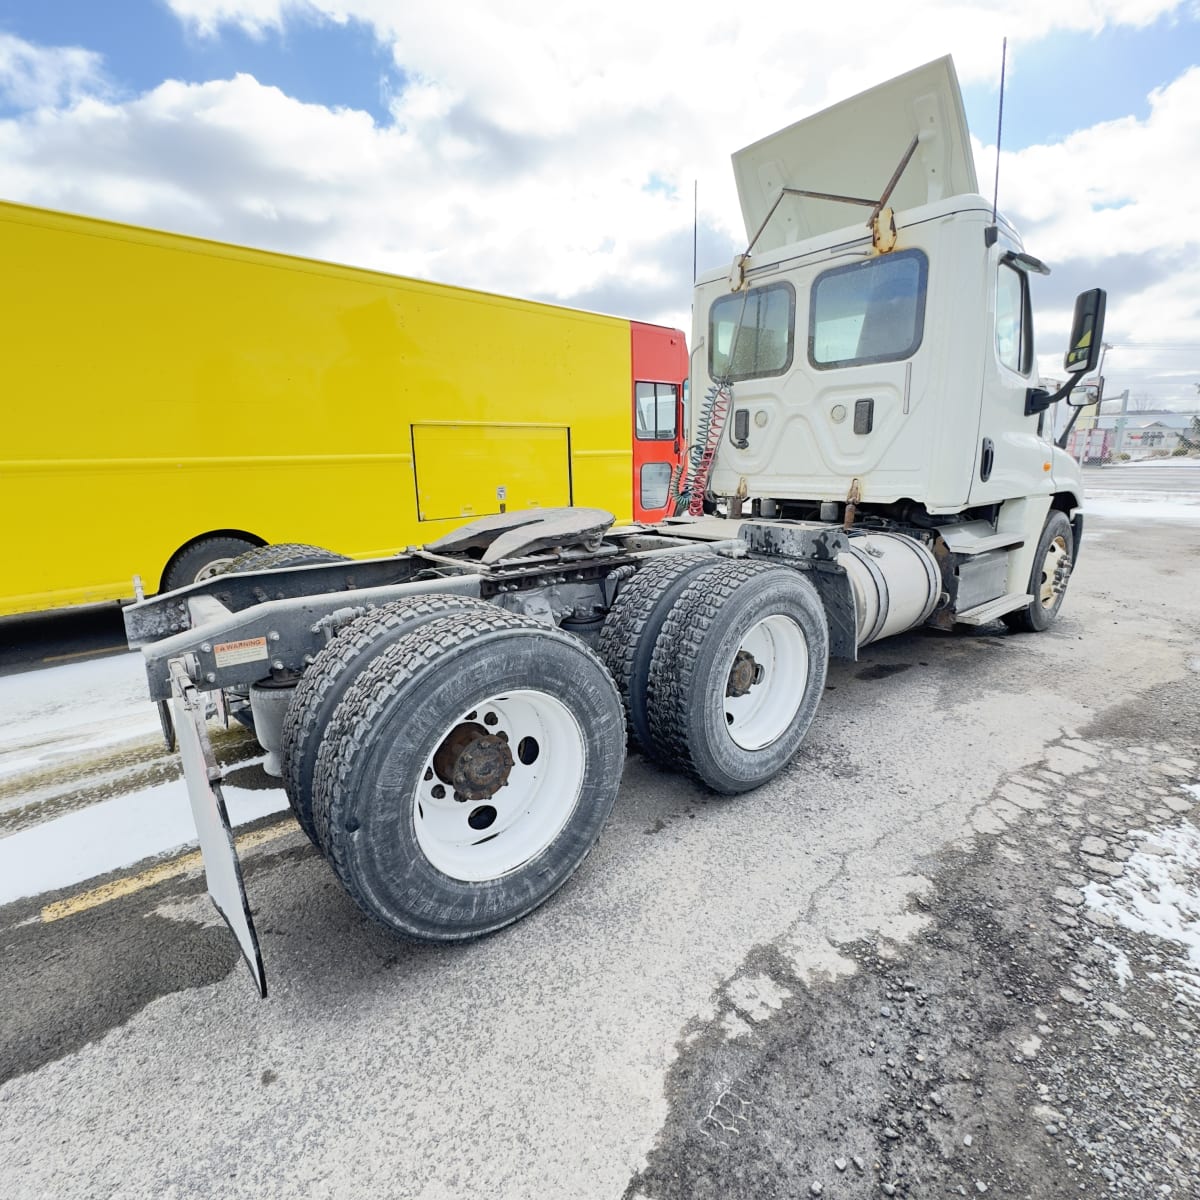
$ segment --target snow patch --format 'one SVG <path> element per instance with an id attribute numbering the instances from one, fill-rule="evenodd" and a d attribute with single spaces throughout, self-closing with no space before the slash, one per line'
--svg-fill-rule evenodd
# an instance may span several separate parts
<path id="1" fill-rule="evenodd" d="M 1092 941 L 1097 945 L 1106 950 L 1112 955 L 1112 967 L 1120 987 L 1123 991 L 1127 984 L 1132 978 L 1132 969 L 1129 958 L 1125 951 L 1102 938 L 1096 937 Z"/>
<path id="2" fill-rule="evenodd" d="M 105 800 L 0 839 L 0 905 L 68 887 L 153 857 L 171 854 L 198 844 L 185 784 L 182 778 Z M 225 786 L 223 792 L 231 822 L 235 827 L 287 809 L 287 798 L 281 789 L 254 790 Z"/>
<path id="3" fill-rule="evenodd" d="M 741 1014 L 756 1022 L 764 1020 L 775 1010 L 780 1009 L 784 1001 L 791 996 L 791 992 L 775 983 L 769 976 L 761 975 L 737 978 L 728 985 L 727 994 Z"/>
<path id="4" fill-rule="evenodd" d="M 1122 520 L 1151 520 L 1180 521 L 1200 523 L 1200 494 L 1187 492 L 1171 493 L 1144 491 L 1114 491 L 1103 493 L 1102 497 L 1086 497 L 1084 505 L 1084 516 Z"/>
<path id="5" fill-rule="evenodd" d="M 157 734 L 160 728 L 157 710 L 149 698 L 143 655 L 134 653 L 0 677 L 0 778 L 52 765 L 87 751 Z"/>
<path id="6" fill-rule="evenodd" d="M 1086 904 L 1127 928 L 1174 944 L 1186 953 L 1186 969 L 1169 969 L 1159 977 L 1168 979 L 1179 993 L 1200 1002 L 1200 829 L 1187 820 L 1145 836 L 1143 846 L 1126 862 L 1123 876 L 1108 883 L 1089 883 L 1084 890 Z M 1189 785 L 1188 791 L 1200 785 Z"/>

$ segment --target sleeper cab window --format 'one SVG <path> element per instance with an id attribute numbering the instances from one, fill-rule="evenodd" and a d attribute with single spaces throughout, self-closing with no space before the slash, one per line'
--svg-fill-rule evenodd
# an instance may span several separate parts
<path id="1" fill-rule="evenodd" d="M 913 249 L 861 260 L 827 270 L 814 280 L 810 309 L 808 361 L 819 370 L 903 360 L 915 353 L 922 341 L 927 287 L 928 261 L 923 251 Z"/>
<path id="2" fill-rule="evenodd" d="M 1023 375 L 1028 375 L 1032 367 L 1033 355 L 1031 320 L 1027 277 L 1024 273 L 1002 262 L 998 267 L 996 303 L 996 346 L 999 359 L 1004 366 Z"/>
<path id="3" fill-rule="evenodd" d="M 677 389 L 675 384 L 642 382 L 636 382 L 636 416 L 635 435 L 640 440 L 671 440 L 676 437 Z"/>
<path id="4" fill-rule="evenodd" d="M 708 353 L 710 379 L 734 381 L 782 375 L 791 368 L 794 348 L 795 292 L 790 283 L 774 283 L 723 296 L 714 302 L 710 311 Z"/>

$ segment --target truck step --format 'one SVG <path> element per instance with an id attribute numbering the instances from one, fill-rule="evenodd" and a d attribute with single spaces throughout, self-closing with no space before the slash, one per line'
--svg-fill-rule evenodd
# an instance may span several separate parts
<path id="1" fill-rule="evenodd" d="M 981 554 L 991 550 L 1017 548 L 1024 544 L 1024 539 L 1020 534 L 1002 533 L 993 534 L 973 541 L 961 547 L 952 547 L 959 553 L 969 555 Z"/>
<path id="2" fill-rule="evenodd" d="M 954 620 L 959 623 L 978 626 L 997 619 L 1007 613 L 1023 608 L 1032 601 L 1033 597 L 1027 593 L 1012 593 L 987 601 L 970 609 L 955 614 Z"/>
<path id="3" fill-rule="evenodd" d="M 982 554 L 992 550 L 1015 548 L 1023 544 L 1023 534 L 1009 531 L 997 532 L 988 522 L 977 520 L 957 525 L 943 526 L 938 530 L 950 550 L 957 554 L 971 556 Z"/>

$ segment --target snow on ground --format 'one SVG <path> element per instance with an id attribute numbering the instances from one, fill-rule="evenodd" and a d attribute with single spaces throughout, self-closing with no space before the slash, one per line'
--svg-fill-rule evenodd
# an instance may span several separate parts
<path id="1" fill-rule="evenodd" d="M 28 896 L 64 888 L 149 858 L 196 846 L 197 841 L 184 781 L 180 779 L 102 801 L 0 839 L 0 905 Z M 231 822 L 235 827 L 288 808 L 282 789 L 252 790 L 225 786 L 223 790 Z"/>
<path id="2" fill-rule="evenodd" d="M 1107 491 L 1085 497 L 1084 508 L 1085 517 L 1091 517 L 1145 521 L 1175 521 L 1200 523 L 1200 493 L 1173 493 L 1131 490 Z"/>
<path id="3" fill-rule="evenodd" d="M 72 761 L 90 751 L 161 736 L 157 709 L 148 697 L 147 682 L 141 653 L 123 655 L 0 677 L 0 781 Z M 197 844 L 184 782 L 181 778 L 94 803 L 0 838 L 0 904 L 73 885 L 155 856 L 169 854 Z M 255 790 L 224 788 L 231 822 L 237 826 L 286 809 L 287 801 L 282 789 Z"/>
<path id="4" fill-rule="evenodd" d="M 157 710 L 148 697 L 147 681 L 141 653 L 134 653 L 0 677 L 0 778 L 61 762 L 70 756 L 158 733 L 160 727 Z"/>
<path id="5" fill-rule="evenodd" d="M 1168 456 L 1166 457 L 1139 459 L 1117 464 L 1108 464 L 1104 470 L 1139 469 L 1145 467 L 1191 467 L 1200 469 L 1200 458 L 1185 456 Z"/>
<path id="6" fill-rule="evenodd" d="M 1186 820 L 1177 825 L 1148 834 L 1140 849 L 1126 862 L 1124 874 L 1108 883 L 1089 883 L 1084 890 L 1086 903 L 1129 929 L 1173 943 L 1186 953 L 1186 969 L 1169 968 L 1160 974 L 1182 995 L 1200 1004 L 1200 829 Z M 1200 797 L 1200 786 L 1192 785 L 1185 789 Z"/>

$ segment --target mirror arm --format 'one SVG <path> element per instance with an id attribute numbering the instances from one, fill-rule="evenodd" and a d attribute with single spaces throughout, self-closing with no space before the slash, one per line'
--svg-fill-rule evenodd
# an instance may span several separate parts
<path id="1" fill-rule="evenodd" d="M 1060 401 L 1071 392 L 1087 371 L 1079 371 L 1071 375 L 1068 379 L 1058 390 L 1051 394 L 1042 388 L 1030 388 L 1026 390 L 1025 415 L 1030 416 L 1044 411 L 1054 404 Z"/>
<path id="2" fill-rule="evenodd" d="M 1068 438 L 1075 424 L 1081 413 L 1084 406 L 1079 406 L 1074 408 L 1072 415 L 1068 423 L 1063 432 L 1055 443 L 1058 448 L 1065 450 Z"/>

